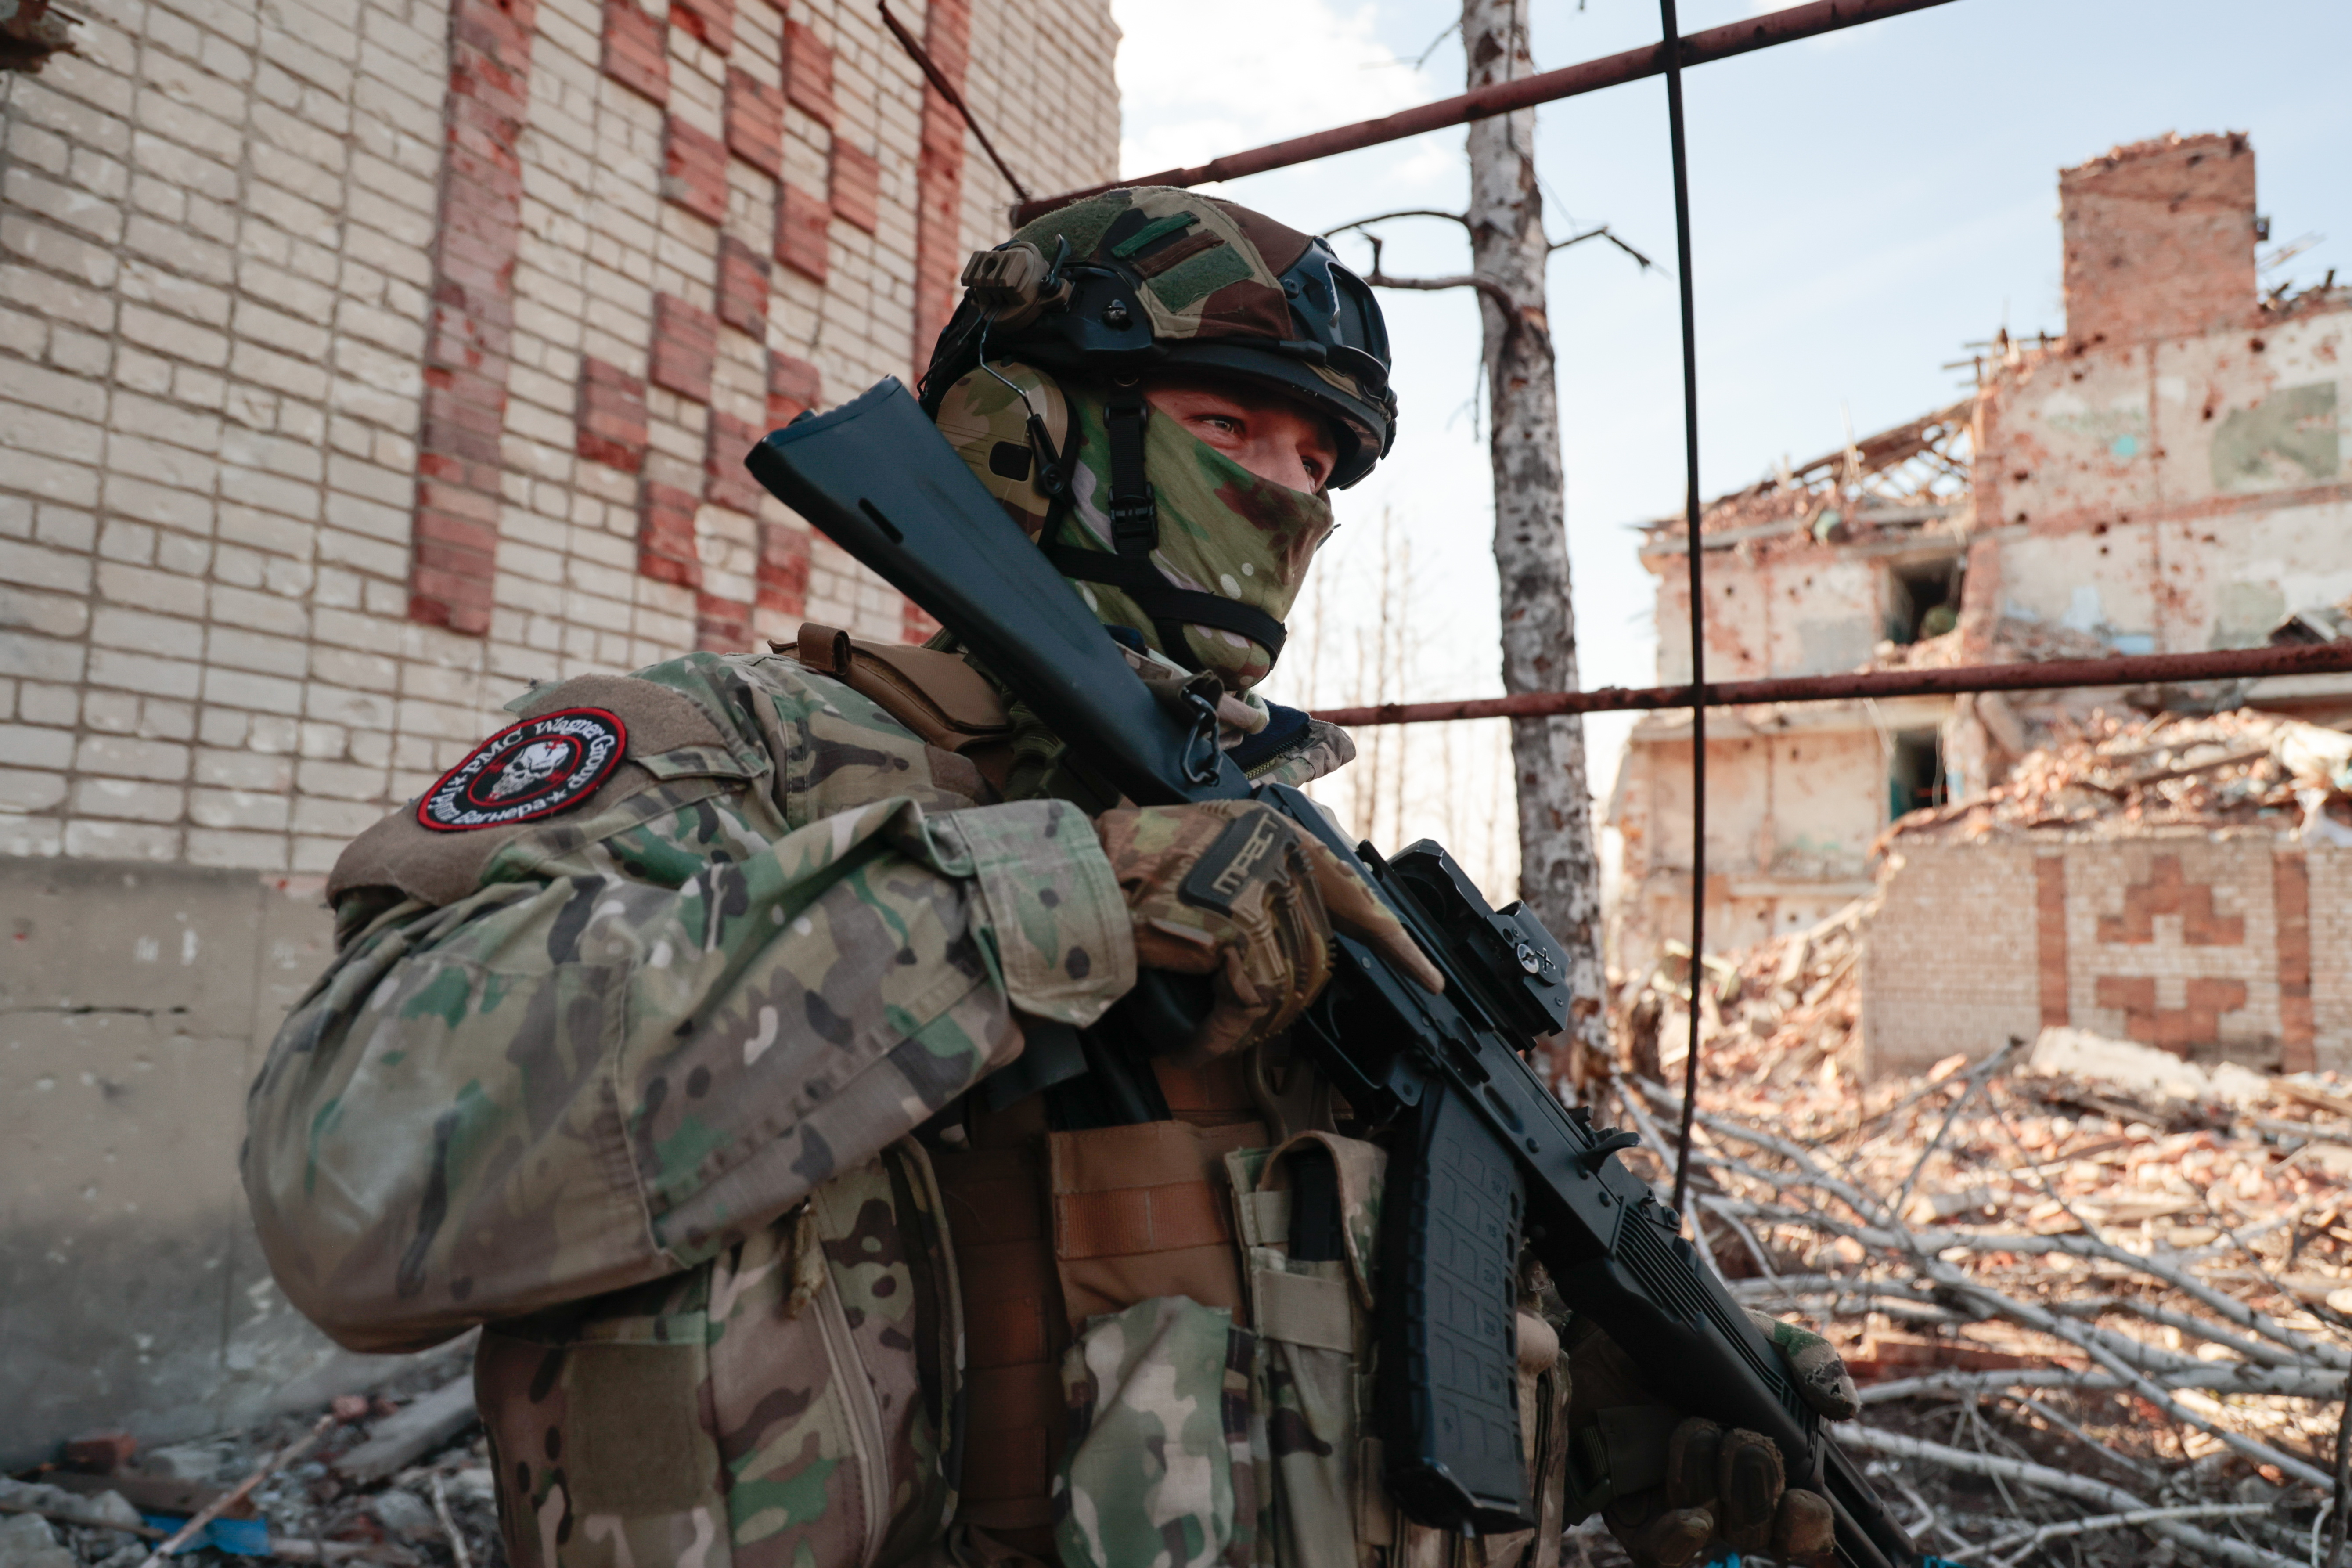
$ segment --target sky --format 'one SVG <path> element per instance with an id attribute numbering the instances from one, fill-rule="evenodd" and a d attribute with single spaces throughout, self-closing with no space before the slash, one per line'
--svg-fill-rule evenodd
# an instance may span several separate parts
<path id="1" fill-rule="evenodd" d="M 1946 404 L 1969 387 L 1966 342 L 2063 326 L 2056 173 L 2118 144 L 2176 131 L 2250 132 L 2273 244 L 2325 237 L 2263 278 L 2313 282 L 2331 266 L 2352 279 L 2352 5 L 2338 0 L 2190 5 L 2176 0 L 1960 0 L 1931 10 L 1694 68 L 1685 77 L 1699 369 L 1702 489 L 1711 496 L 1817 454 Z M 1537 162 L 1555 238 L 1602 223 L 1661 264 L 1647 270 L 1597 241 L 1556 254 L 1549 279 L 1583 685 L 1654 683 L 1653 581 L 1634 555 L 1632 525 L 1681 510 L 1683 461 L 1674 226 L 1664 87 L 1655 78 L 1541 108 Z M 1384 695 L 1423 699 L 1498 692 L 1490 484 L 1477 408 L 1477 313 L 1467 293 L 1386 293 L 1402 412 L 1395 450 L 1378 473 L 1338 500 L 1341 526 L 1300 613 L 1334 627 L 1311 686 L 1296 657 L 1269 683 L 1277 699 L 1336 702 L 1369 688 L 1375 659 L 1356 657 L 1383 554 L 1407 621 Z M 1121 174 L 1138 176 L 1461 91 L 1464 62 L 1443 0 L 1115 0 L 1124 116 Z M 1467 184 L 1459 129 L 1210 188 L 1313 231 L 1398 207 L 1461 208 Z M 1538 70 L 1654 42 L 1659 11 L 1631 0 L 1535 0 L 1531 27 Z M 1375 837 L 1463 829 L 1464 779 L 1499 739 L 1464 726 L 1442 770 L 1420 749 L 1409 772 L 1433 784 Z M 1382 226 L 1391 272 L 1462 272 L 1467 248 L 1455 225 L 1412 219 Z M 1604 798 L 1629 719 L 1598 715 L 1587 727 L 1596 790 Z M 1771 0 L 1702 0 L 1680 7 L 1685 33 L 1776 8 Z M 1341 255 L 1361 268 L 1369 252 L 1342 236 Z"/>

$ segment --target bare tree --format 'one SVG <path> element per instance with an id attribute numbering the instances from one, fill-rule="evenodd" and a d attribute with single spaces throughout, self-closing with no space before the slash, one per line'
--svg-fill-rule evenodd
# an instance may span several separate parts
<path id="1" fill-rule="evenodd" d="M 1649 259 L 1601 226 L 1555 243 L 1547 235 L 1534 159 L 1535 112 L 1532 109 L 1472 121 L 1467 134 L 1471 199 L 1465 215 L 1415 208 L 1356 220 L 1333 234 L 1406 218 L 1440 218 L 1464 226 L 1471 243 L 1472 270 L 1457 276 L 1407 279 L 1382 269 L 1381 238 L 1367 232 L 1374 256 L 1368 281 L 1378 287 L 1422 291 L 1472 288 L 1480 299 L 1495 519 L 1494 552 L 1500 583 L 1502 674 L 1507 693 L 1575 690 L 1579 678 L 1565 524 L 1555 359 L 1548 327 L 1546 264 L 1552 252 L 1595 238 L 1606 239 L 1647 268 Z M 1512 720 L 1511 737 L 1521 857 L 1520 894 L 1567 948 L 1576 1003 L 1570 1036 L 1590 1051 L 1604 1056 L 1608 1049 L 1599 872 L 1580 716 Z M 1471 89 L 1532 74 L 1526 0 L 1463 0 L 1460 26 Z"/>

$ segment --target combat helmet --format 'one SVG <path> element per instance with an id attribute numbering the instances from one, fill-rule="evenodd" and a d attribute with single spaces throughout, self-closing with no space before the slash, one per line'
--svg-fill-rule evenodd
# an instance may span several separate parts
<path id="1" fill-rule="evenodd" d="M 965 297 L 940 339 L 922 381 L 923 405 L 934 416 L 948 387 L 988 359 L 1015 359 L 1046 369 L 1123 381 L 1154 369 L 1191 369 L 1239 375 L 1267 384 L 1327 416 L 1340 439 L 1330 487 L 1346 489 L 1365 476 L 1391 446 L 1396 411 L 1384 319 L 1370 286 L 1339 262 L 1328 243 L 1234 204 L 1173 187 L 1113 189 L 1038 216 L 995 249 L 973 253 L 962 274 Z"/>

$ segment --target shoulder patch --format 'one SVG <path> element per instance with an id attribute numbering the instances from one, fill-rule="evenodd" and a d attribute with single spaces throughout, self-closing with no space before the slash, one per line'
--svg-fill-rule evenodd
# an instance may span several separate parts
<path id="1" fill-rule="evenodd" d="M 418 802 L 415 819 L 425 828 L 449 833 L 495 827 L 551 816 L 583 802 L 623 760 L 628 731 L 619 717 L 604 709 L 566 708 L 522 721 L 486 739 L 434 784 Z"/>

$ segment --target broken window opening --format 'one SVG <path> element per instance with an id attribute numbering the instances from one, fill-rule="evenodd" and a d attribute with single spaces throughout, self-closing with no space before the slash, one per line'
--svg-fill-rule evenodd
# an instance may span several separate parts
<path id="1" fill-rule="evenodd" d="M 1897 646 L 1908 646 L 1927 638 L 1948 633 L 1957 627 L 1964 571 L 1963 558 L 1956 555 L 1889 565 L 1886 577 L 1885 637 Z"/>
<path id="2" fill-rule="evenodd" d="M 1943 763 L 1940 731 L 1930 729 L 1894 732 L 1889 758 L 1889 821 L 1898 819 L 1911 811 L 1945 805 L 1949 796 Z"/>

